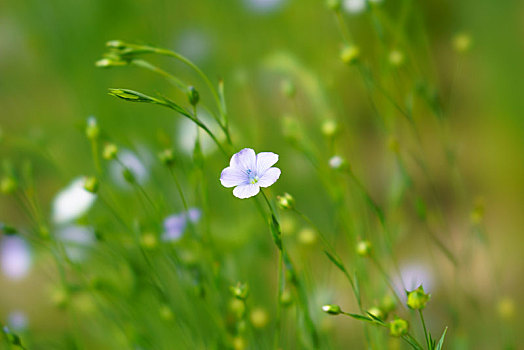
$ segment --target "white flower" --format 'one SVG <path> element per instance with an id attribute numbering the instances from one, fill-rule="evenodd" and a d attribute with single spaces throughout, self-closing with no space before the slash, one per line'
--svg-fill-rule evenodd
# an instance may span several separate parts
<path id="1" fill-rule="evenodd" d="M 69 222 L 74 220 L 86 213 L 95 201 L 96 195 L 84 189 L 84 178 L 76 178 L 69 186 L 57 194 L 53 202 L 52 210 L 53 212 L 53 218 L 54 222 L 60 224 Z"/>
<path id="2" fill-rule="evenodd" d="M 230 166 L 224 169 L 221 174 L 220 181 L 224 187 L 235 187 L 233 191 L 234 196 L 242 199 L 252 197 L 259 193 L 261 187 L 265 188 L 270 186 L 277 181 L 281 174 L 280 169 L 272 167 L 278 160 L 279 156 L 271 152 L 262 152 L 257 155 L 253 149 L 246 148 L 233 155 L 230 161 Z"/>
<path id="3" fill-rule="evenodd" d="M 345 160 L 340 156 L 337 155 L 332 157 L 329 160 L 329 164 L 331 168 L 335 169 L 339 169 L 345 164 Z"/>
<path id="4" fill-rule="evenodd" d="M 15 280 L 19 280 L 25 277 L 29 272 L 32 262 L 30 249 L 27 243 L 23 238 L 16 236 L 5 236 L 2 240 L 0 246 L 0 261 L 3 274 L 9 278 Z"/>
<path id="5" fill-rule="evenodd" d="M 129 150 L 123 149 L 118 154 L 118 161 L 113 159 L 110 170 L 112 178 L 116 183 L 125 188 L 129 186 L 122 174 L 123 170 L 122 164 L 130 170 L 135 177 L 136 181 L 140 184 L 144 183 L 148 180 L 149 176 L 148 169 L 144 164 L 137 156 L 137 155 Z"/>
<path id="6" fill-rule="evenodd" d="M 366 0 L 344 0 L 343 5 L 344 9 L 348 12 L 352 14 L 358 14 L 363 12 L 366 8 Z"/>
<path id="7" fill-rule="evenodd" d="M 67 257 L 73 262 L 79 262 L 85 259 L 89 249 L 95 242 L 95 235 L 91 227 L 76 225 L 72 225 L 61 228 L 56 235 L 57 239 L 63 243 Z"/>

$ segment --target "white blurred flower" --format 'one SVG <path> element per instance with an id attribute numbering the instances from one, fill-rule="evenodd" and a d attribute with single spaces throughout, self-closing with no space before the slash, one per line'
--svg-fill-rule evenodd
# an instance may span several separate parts
<path id="1" fill-rule="evenodd" d="M 247 7 L 253 11 L 259 13 L 268 13 L 277 10 L 282 6 L 285 1 L 286 0 L 245 0 Z"/>
<path id="2" fill-rule="evenodd" d="M 344 0 L 343 5 L 344 9 L 349 13 L 354 14 L 358 14 L 363 12 L 366 8 L 366 0 Z"/>
<path id="3" fill-rule="evenodd" d="M 84 178 L 77 178 L 71 182 L 69 186 L 57 194 L 53 202 L 53 218 L 54 222 L 60 224 L 69 222 L 74 220 L 86 213 L 95 201 L 96 195 L 87 191 L 83 188 L 84 184 Z"/>
<path id="4" fill-rule="evenodd" d="M 10 313 L 9 314 L 7 318 L 7 323 L 9 327 L 15 331 L 22 331 L 26 329 L 27 329 L 28 323 L 28 319 L 25 313 L 17 310 Z"/>
<path id="5" fill-rule="evenodd" d="M 329 166 L 334 169 L 340 169 L 345 163 L 345 161 L 341 156 L 335 155 L 329 159 Z"/>
<path id="6" fill-rule="evenodd" d="M 79 262 L 85 259 L 89 249 L 95 242 L 96 238 L 93 230 L 91 227 L 76 225 L 71 225 L 60 229 L 56 235 L 57 239 L 62 242 L 66 253 L 69 259 L 73 262 Z"/>
<path id="7" fill-rule="evenodd" d="M 195 123 L 186 118 L 181 118 L 178 123 L 177 136 L 178 145 L 186 154 L 191 155 L 193 154 L 195 144 L 197 136 L 197 127 Z M 224 138 L 223 133 L 215 120 L 205 112 L 198 110 L 198 117 L 210 130 L 221 142 Z M 200 142 L 202 151 L 205 156 L 212 154 L 218 148 L 209 135 L 199 128 L 198 131 L 200 138 Z"/>
<path id="8" fill-rule="evenodd" d="M 147 181 L 149 177 L 149 173 L 147 168 L 134 152 L 126 149 L 122 149 L 118 154 L 118 160 L 113 160 L 110 166 L 110 170 L 113 181 L 122 187 L 127 188 L 130 186 L 126 181 L 122 173 L 123 169 L 122 164 L 126 167 L 132 172 L 136 179 L 139 184 L 143 184 Z"/>
<path id="9" fill-rule="evenodd" d="M 395 278 L 394 283 L 398 292 L 398 294 L 405 302 L 406 298 L 404 287 L 409 291 L 417 289 L 421 284 L 426 292 L 431 292 L 435 287 L 435 279 L 434 274 L 430 266 L 423 262 L 409 262 L 400 266 L 400 273 L 402 277 L 403 285 L 398 277 Z"/>
<path id="10" fill-rule="evenodd" d="M 177 36 L 176 43 L 176 51 L 179 52 L 194 62 L 200 63 L 210 56 L 212 49 L 211 45 L 213 41 L 209 37 L 205 32 L 199 29 L 189 28 L 184 30 Z"/>
<path id="11" fill-rule="evenodd" d="M 0 247 L 0 259 L 2 272 L 7 277 L 13 280 L 19 280 L 25 277 L 28 273 L 30 269 L 32 261 L 30 248 L 26 241 L 22 238 L 17 236 L 6 236 L 1 240 Z"/>

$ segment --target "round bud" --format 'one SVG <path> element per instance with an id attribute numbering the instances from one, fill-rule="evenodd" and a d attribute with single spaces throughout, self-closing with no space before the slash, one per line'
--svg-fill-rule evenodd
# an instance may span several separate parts
<path id="1" fill-rule="evenodd" d="M 165 165 L 169 167 L 171 167 L 174 165 L 175 161 L 174 157 L 174 153 L 172 149 L 167 149 L 163 151 L 158 155 L 158 156 L 161 162 Z"/>
<path id="2" fill-rule="evenodd" d="M 464 33 L 458 33 L 453 39 L 453 48 L 459 53 L 464 53 L 468 51 L 471 47 L 472 43 L 472 39 L 471 38 L 468 34 Z"/>
<path id="3" fill-rule="evenodd" d="M 416 290 L 409 292 L 408 291 L 407 300 L 407 306 L 412 309 L 417 310 L 419 310 L 424 309 L 431 296 L 430 294 L 426 294 L 421 284 Z"/>
<path id="4" fill-rule="evenodd" d="M 118 153 L 118 147 L 114 144 L 110 143 L 112 144 L 106 144 L 103 151 L 103 157 L 104 159 L 109 160 L 115 159 Z"/>
<path id="5" fill-rule="evenodd" d="M 151 250 L 157 247 L 158 243 L 158 240 L 155 234 L 151 232 L 147 232 L 143 234 L 142 235 L 140 241 L 141 246 L 145 248 L 146 249 Z"/>
<path id="6" fill-rule="evenodd" d="M 239 282 L 234 286 L 230 286 L 230 290 L 234 297 L 240 300 L 246 300 L 248 296 L 249 292 L 248 284 Z"/>
<path id="7" fill-rule="evenodd" d="M 340 306 L 333 304 L 328 304 L 323 306 L 322 307 L 322 311 L 332 315 L 339 315 L 342 311 L 340 307 Z"/>
<path id="8" fill-rule="evenodd" d="M 343 62 L 347 64 L 352 64 L 356 63 L 360 55 L 360 50 L 357 46 L 353 45 L 348 45 L 350 46 L 346 46 L 341 50 L 340 55 L 340 57 Z"/>
<path id="9" fill-rule="evenodd" d="M 338 126 L 336 121 L 331 119 L 330 119 L 323 121 L 321 128 L 323 135 L 325 135 L 327 137 L 332 137 L 336 134 L 338 130 Z"/>
<path id="10" fill-rule="evenodd" d="M 295 205 L 295 201 L 293 197 L 288 193 L 285 193 L 281 196 L 277 196 L 277 203 L 280 208 L 284 210 L 293 209 Z"/>
<path id="11" fill-rule="evenodd" d="M 283 306 L 288 306 L 292 304 L 293 303 L 293 299 L 290 291 L 288 290 L 290 289 L 285 289 L 282 293 L 281 295 L 280 302 Z"/>
<path id="12" fill-rule="evenodd" d="M 100 134 L 100 130 L 95 117 L 89 117 L 87 123 L 86 131 L 86 135 L 88 139 L 93 140 L 98 138 Z"/>
<path id="13" fill-rule="evenodd" d="M 4 194 L 10 194 L 14 193 L 17 189 L 18 188 L 18 184 L 14 177 L 10 176 L 3 177 L 0 183 L 0 192 Z"/>
<path id="14" fill-rule="evenodd" d="M 250 314 L 250 320 L 254 327 L 259 329 L 263 328 L 268 324 L 269 320 L 269 316 L 267 312 L 264 308 L 258 307 L 252 310 Z"/>
<path id="15" fill-rule="evenodd" d="M 404 62 L 405 57 L 402 51 L 395 49 L 396 50 L 392 50 L 389 55 L 389 61 L 392 66 L 397 67 L 401 66 Z"/>
<path id="16" fill-rule="evenodd" d="M 372 243 L 367 240 L 362 240 L 357 243 L 356 250 L 357 254 L 361 256 L 366 257 L 370 255 L 372 250 Z"/>
<path id="17" fill-rule="evenodd" d="M 188 90 L 187 95 L 189 101 L 192 106 L 196 106 L 198 103 L 200 99 L 200 97 L 198 91 L 193 86 L 189 86 Z"/>
<path id="18" fill-rule="evenodd" d="M 341 7 L 341 0 L 327 0 L 326 5 L 327 3 L 328 8 L 332 10 L 337 12 L 340 11 Z"/>
<path id="19" fill-rule="evenodd" d="M 397 303 L 394 297 L 389 294 L 385 296 L 384 296 L 380 304 L 381 309 L 387 314 L 395 310 L 397 306 Z"/>
<path id="20" fill-rule="evenodd" d="M 173 312 L 169 306 L 164 304 L 160 306 L 159 313 L 161 319 L 165 321 L 169 321 L 173 320 L 174 316 Z"/>
<path id="21" fill-rule="evenodd" d="M 384 320 L 385 318 L 385 313 L 379 307 L 375 306 L 367 310 L 367 314 L 368 313 L 379 319 Z"/>
<path id="22" fill-rule="evenodd" d="M 99 183 L 96 177 L 86 177 L 84 181 L 84 189 L 89 192 L 93 193 L 93 194 L 97 192 L 99 187 Z"/>
<path id="23" fill-rule="evenodd" d="M 308 227 L 301 230 L 298 234 L 298 242 L 301 244 L 306 246 L 315 244 L 317 241 L 317 234 L 313 229 Z"/>
<path id="24" fill-rule="evenodd" d="M 397 317 L 389 323 L 390 335 L 394 336 L 395 337 L 400 337 L 406 334 L 407 334 L 409 326 L 407 321 L 403 319 Z"/>

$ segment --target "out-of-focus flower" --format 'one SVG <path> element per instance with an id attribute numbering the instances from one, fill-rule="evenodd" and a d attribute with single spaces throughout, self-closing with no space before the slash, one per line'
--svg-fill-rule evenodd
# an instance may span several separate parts
<path id="1" fill-rule="evenodd" d="M 254 149 L 246 148 L 233 155 L 230 162 L 230 166 L 224 169 L 221 174 L 220 181 L 224 187 L 235 187 L 233 191 L 234 196 L 242 199 L 252 197 L 259 193 L 261 187 L 265 188 L 270 186 L 277 181 L 281 174 L 280 168 L 272 167 L 278 160 L 279 156 L 271 152 L 263 152 L 256 154 Z"/>
<path id="2" fill-rule="evenodd" d="M 344 0 L 343 5 L 344 10 L 349 13 L 354 14 L 358 14 L 363 12 L 366 8 L 366 0 Z"/>
<path id="3" fill-rule="evenodd" d="M 205 30 L 194 28 L 186 28 L 177 36 L 175 46 L 176 46 L 176 50 L 196 63 L 201 63 L 211 56 L 213 40 Z"/>
<path id="4" fill-rule="evenodd" d="M 118 152 L 118 160 L 112 160 L 111 167 L 110 171 L 114 181 L 123 187 L 129 182 L 124 176 L 124 170 L 123 165 L 131 173 L 133 177 L 139 184 L 143 184 L 147 181 L 149 177 L 149 173 L 147 168 L 134 152 L 124 149 Z"/>
<path id="5" fill-rule="evenodd" d="M 28 324 L 28 320 L 27 316 L 24 312 L 18 310 L 11 312 L 8 314 L 7 321 L 8 326 L 15 331 L 22 331 L 26 329 L 27 329 Z"/>
<path id="6" fill-rule="evenodd" d="M 254 12 L 261 13 L 267 13 L 272 12 L 277 10 L 284 4 L 285 0 L 245 0 L 246 6 Z"/>
<path id="7" fill-rule="evenodd" d="M 17 236 L 5 236 L 0 243 L 0 259 L 2 272 L 7 277 L 13 280 L 19 280 L 25 277 L 28 273 L 30 269 L 32 261 L 30 248 L 26 241 L 22 238 Z"/>
<path id="8" fill-rule="evenodd" d="M 69 186 L 57 194 L 53 202 L 53 219 L 55 223 L 60 224 L 70 222 L 80 217 L 88 211 L 96 199 L 96 195 L 88 191 L 84 188 L 85 178 L 81 177 L 72 181 Z"/>
<path id="9" fill-rule="evenodd" d="M 61 228 L 56 235 L 57 239 L 62 242 L 67 256 L 72 262 L 79 262 L 84 260 L 87 256 L 89 248 L 95 243 L 96 239 L 95 233 L 91 227 L 76 225 L 72 225 Z"/>
<path id="10" fill-rule="evenodd" d="M 401 265 L 400 272 L 402 279 L 404 285 L 407 290 L 413 290 L 417 288 L 423 284 L 425 289 L 431 291 L 434 285 L 434 276 L 431 268 L 423 263 L 410 263 L 405 265 Z M 396 284 L 399 289 L 399 295 L 406 295 L 402 287 L 402 283 L 397 279 Z"/>
<path id="11" fill-rule="evenodd" d="M 335 155 L 329 159 L 329 166 L 334 169 L 340 169 L 344 166 L 346 165 L 346 161 L 341 156 Z"/>
<path id="12" fill-rule="evenodd" d="M 184 232 L 189 221 L 195 223 L 200 219 L 201 215 L 201 211 L 197 208 L 191 208 L 186 212 L 178 214 L 174 214 L 167 217 L 164 221 L 164 232 L 162 238 L 165 241 L 175 241 L 179 240 Z"/>
<path id="13" fill-rule="evenodd" d="M 218 149 L 215 143 L 209 135 L 198 128 L 194 122 L 186 118 L 181 118 L 178 123 L 177 130 L 177 137 L 176 137 L 178 145 L 187 155 L 192 155 L 194 150 L 195 144 L 197 139 L 197 135 L 199 136 L 202 153 L 206 156 L 211 154 Z M 219 141 L 224 140 L 224 135 L 216 121 L 204 111 L 199 110 L 197 115 L 200 120 L 209 127 L 210 130 L 215 136 L 216 134 Z"/>

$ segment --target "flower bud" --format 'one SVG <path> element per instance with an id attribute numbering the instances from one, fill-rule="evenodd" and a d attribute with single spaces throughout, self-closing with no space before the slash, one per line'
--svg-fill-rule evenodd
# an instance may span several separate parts
<path id="1" fill-rule="evenodd" d="M 368 313 L 381 320 L 384 320 L 385 318 L 385 313 L 379 307 L 375 306 L 367 310 L 367 314 Z"/>
<path id="2" fill-rule="evenodd" d="M 341 50 L 340 55 L 341 60 L 346 64 L 352 64 L 356 63 L 360 55 L 360 50 L 357 46 L 353 45 L 348 45 L 350 46 L 346 46 Z"/>
<path id="3" fill-rule="evenodd" d="M 189 86 L 188 90 L 187 95 L 189 101 L 192 106 L 196 106 L 198 103 L 200 99 L 200 97 L 198 91 L 193 86 Z"/>
<path id="4" fill-rule="evenodd" d="M 147 232 L 143 234 L 142 235 L 140 241 L 141 246 L 145 248 L 146 249 L 151 250 L 157 247 L 158 243 L 158 240 L 155 234 L 151 232 Z"/>
<path id="5" fill-rule="evenodd" d="M 407 293 L 407 306 L 412 309 L 417 310 L 419 310 L 424 309 L 431 296 L 430 294 L 426 294 L 423 289 L 422 285 L 415 290 Z"/>
<path id="6" fill-rule="evenodd" d="M 500 318 L 508 320 L 512 319 L 515 314 L 515 303 L 513 299 L 508 297 L 505 297 L 500 300 L 499 301 L 497 305 L 497 310 Z"/>
<path id="7" fill-rule="evenodd" d="M 325 135 L 327 137 L 332 137 L 336 134 L 338 130 L 338 126 L 336 121 L 331 119 L 326 119 L 322 124 L 321 128 L 323 135 Z"/>
<path id="8" fill-rule="evenodd" d="M 261 307 L 257 307 L 252 310 L 250 314 L 250 320 L 254 327 L 259 329 L 263 328 L 267 325 L 269 321 L 269 317 L 267 311 Z"/>
<path id="9" fill-rule="evenodd" d="M 389 62 L 392 66 L 397 67 L 401 66 L 404 62 L 405 56 L 404 58 L 404 54 L 402 51 L 394 49 L 389 54 Z"/>
<path id="10" fill-rule="evenodd" d="M 122 41 L 120 40 L 112 40 L 107 42 L 106 41 L 106 46 L 110 48 L 119 49 L 123 49 L 128 46 Z"/>
<path id="11" fill-rule="evenodd" d="M 114 144 L 106 144 L 103 151 L 103 158 L 107 160 L 111 160 L 116 158 L 118 151 L 118 147 Z"/>
<path id="12" fill-rule="evenodd" d="M 17 189 L 18 188 L 18 184 L 15 178 L 11 176 L 7 176 L 3 178 L 2 179 L 0 183 L 0 192 L 7 195 L 10 194 L 14 193 Z"/>
<path id="13" fill-rule="evenodd" d="M 298 242 L 303 245 L 307 246 L 311 246 L 317 242 L 317 233 L 311 228 L 308 227 L 303 229 L 298 233 Z"/>
<path id="14" fill-rule="evenodd" d="M 370 255 L 372 250 L 372 245 L 370 241 L 366 240 L 362 240 L 357 243 L 356 250 L 357 254 L 363 257 L 366 257 Z"/>
<path id="15" fill-rule="evenodd" d="M 296 94 L 296 88 L 294 84 L 291 80 L 287 79 L 282 82 L 281 88 L 284 95 L 289 98 L 293 98 Z"/>
<path id="16" fill-rule="evenodd" d="M 285 289 L 282 293 L 280 299 L 280 303 L 284 306 L 288 306 L 292 304 L 293 303 L 293 299 L 290 291 L 288 290 L 290 289 Z"/>
<path id="17" fill-rule="evenodd" d="M 328 304 L 323 306 L 322 307 L 322 311 L 332 315 L 339 315 L 342 311 L 340 307 L 340 306 L 333 304 Z"/>
<path id="18" fill-rule="evenodd" d="M 328 8 L 336 12 L 340 11 L 341 7 L 341 0 L 327 0 L 326 3 Z"/>
<path id="19" fill-rule="evenodd" d="M 382 298 L 382 300 L 380 304 L 381 309 L 387 314 L 395 310 L 397 306 L 396 299 L 389 294 Z"/>
<path id="20" fill-rule="evenodd" d="M 389 323 L 390 335 L 396 337 L 400 337 L 406 334 L 407 334 L 409 326 L 407 321 L 403 319 L 397 317 Z"/>
<path id="21" fill-rule="evenodd" d="M 239 282 L 234 286 L 230 286 L 230 290 L 234 297 L 240 300 L 246 300 L 248 296 L 249 292 L 248 284 Z"/>
<path id="22" fill-rule="evenodd" d="M 125 66 L 129 64 L 129 62 L 125 60 L 121 59 L 117 56 L 113 57 L 106 57 L 99 60 L 95 62 L 95 66 L 101 68 L 107 68 L 112 67 Z"/>
<path id="23" fill-rule="evenodd" d="M 472 43 L 472 39 L 471 38 L 468 34 L 464 33 L 458 33 L 453 39 L 453 48 L 459 53 L 464 53 L 468 51 L 471 47 Z"/>
<path id="24" fill-rule="evenodd" d="M 158 156 L 161 162 L 168 167 L 172 167 L 174 165 L 175 161 L 174 157 L 174 153 L 172 149 L 166 149 L 160 153 L 159 154 Z"/>
<path id="25" fill-rule="evenodd" d="M 84 181 L 84 189 L 89 192 L 93 193 L 93 194 L 97 192 L 99 187 L 99 183 L 96 177 L 86 177 Z"/>
<path id="26" fill-rule="evenodd" d="M 88 139 L 93 140 L 98 138 L 100 133 L 100 130 L 98 126 L 96 118 L 92 117 L 89 117 L 87 123 L 86 131 L 86 135 Z"/>
<path id="27" fill-rule="evenodd" d="M 159 313 L 161 319 L 165 321 L 169 321 L 173 320 L 174 316 L 173 312 L 169 306 L 165 304 L 164 304 L 160 306 Z"/>
<path id="28" fill-rule="evenodd" d="M 277 196 L 277 203 L 280 208 L 284 210 L 293 209 L 295 205 L 295 201 L 293 197 L 288 193 L 285 193 L 281 196 Z"/>

